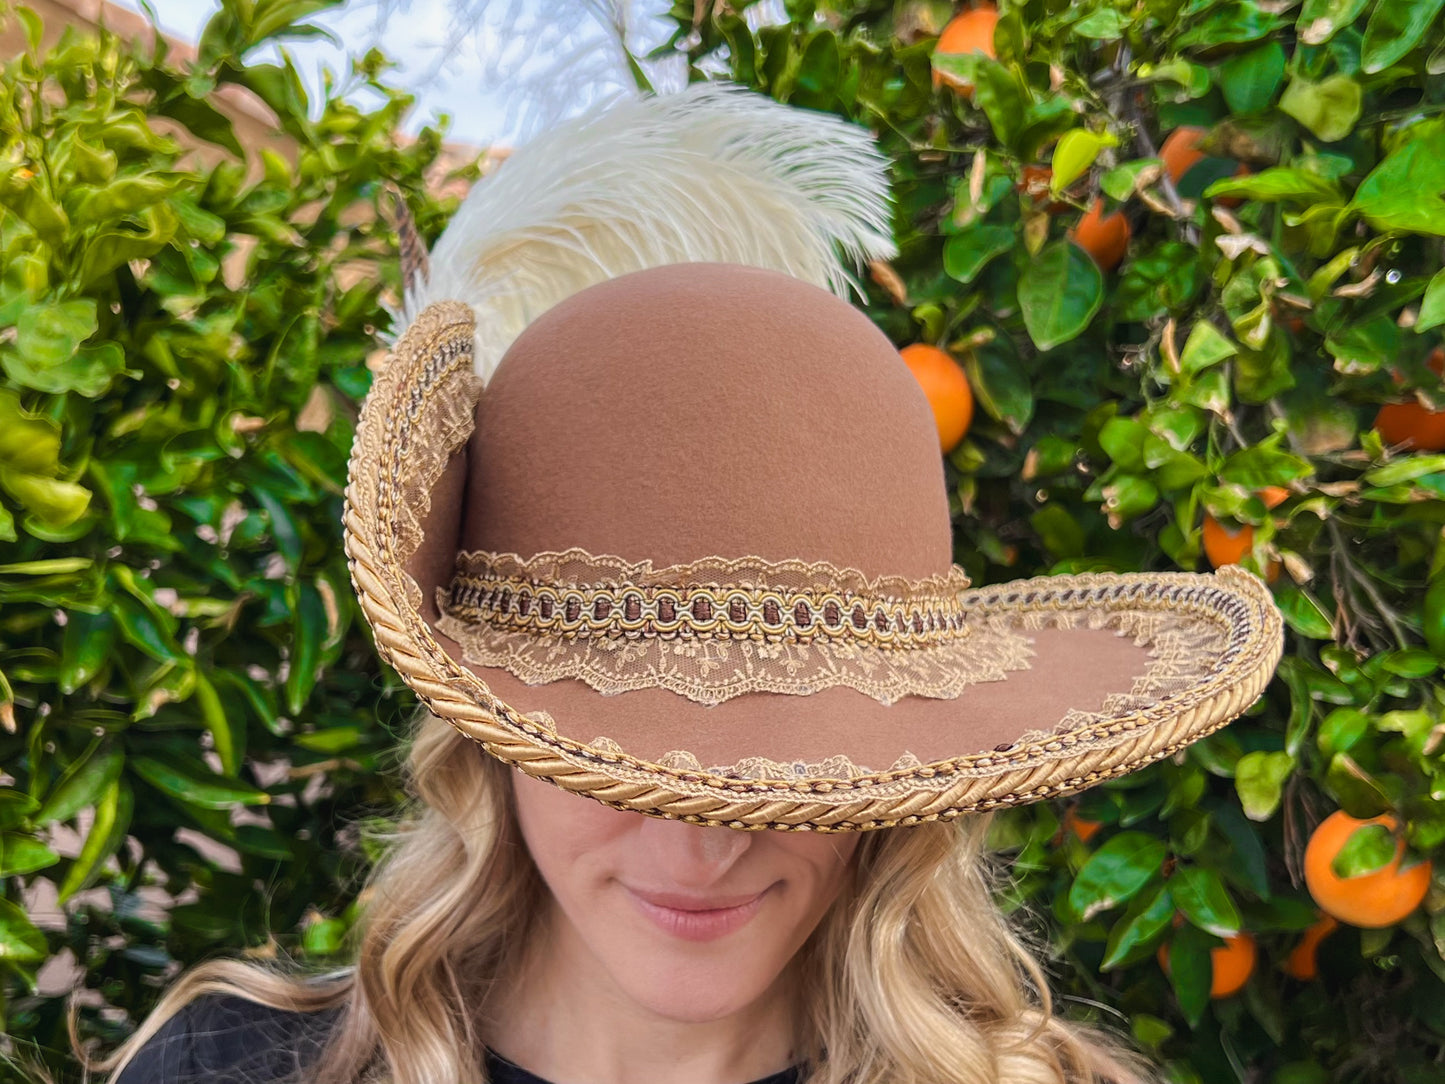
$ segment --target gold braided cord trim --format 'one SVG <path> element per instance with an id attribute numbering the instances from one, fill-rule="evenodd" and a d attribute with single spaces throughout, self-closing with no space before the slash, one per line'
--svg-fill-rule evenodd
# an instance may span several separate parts
<path id="1" fill-rule="evenodd" d="M 404 537 L 401 522 L 419 522 L 428 495 L 416 479 L 439 469 L 467 436 L 478 387 L 469 377 L 474 317 L 468 305 L 443 301 L 429 307 L 405 333 L 363 407 L 349 469 L 343 537 L 356 595 L 384 660 L 396 669 L 425 705 L 496 756 L 528 774 L 613 807 L 700 824 L 753 830 L 854 831 L 910 825 L 1073 794 L 1166 757 L 1224 726 L 1254 702 L 1269 682 L 1283 650 L 1283 618 L 1263 580 L 1231 565 L 1213 573 L 1091 574 L 1043 577 L 966 591 L 963 600 L 973 627 L 1030 620 L 1031 612 L 1067 613 L 1115 609 L 1193 611 L 1205 621 L 1226 628 L 1223 649 L 1202 679 L 1129 709 L 1100 711 L 1098 718 L 1047 738 L 1025 735 L 1007 747 L 855 778 L 743 779 L 655 764 L 560 736 L 542 720 L 520 713 L 495 696 L 478 675 L 442 650 L 418 610 L 419 592 L 403 566 L 417 539 Z M 414 471 L 418 445 L 443 427 L 412 409 L 420 396 L 436 411 L 451 406 L 428 393 L 443 385 L 468 407 L 426 471 Z M 437 352 L 451 354 L 450 363 L 430 369 Z M 421 377 L 430 370 L 434 386 L 427 390 Z"/>
<path id="2" fill-rule="evenodd" d="M 959 599 L 969 582 L 960 567 L 916 581 L 892 575 L 870 580 L 859 570 L 822 562 L 712 556 L 664 568 L 577 548 L 521 559 L 517 554 L 467 553 L 459 557 L 460 572 L 450 588 L 438 588 L 439 630 L 457 641 L 470 664 L 503 668 L 531 685 L 577 677 L 602 694 L 659 686 L 709 706 L 751 692 L 806 694 L 839 685 L 855 688 L 887 705 L 908 694 L 953 699 L 970 683 L 1001 679 L 1010 671 L 1026 668 L 1029 650 L 1022 634 L 972 644 Z"/>

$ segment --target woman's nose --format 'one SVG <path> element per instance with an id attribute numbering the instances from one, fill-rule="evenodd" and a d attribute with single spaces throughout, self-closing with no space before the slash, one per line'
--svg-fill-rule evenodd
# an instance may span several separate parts
<path id="1" fill-rule="evenodd" d="M 639 828 L 639 840 L 657 874 L 682 888 L 707 888 L 719 882 L 752 844 L 754 833 L 721 827 L 709 827 L 645 816 Z"/>

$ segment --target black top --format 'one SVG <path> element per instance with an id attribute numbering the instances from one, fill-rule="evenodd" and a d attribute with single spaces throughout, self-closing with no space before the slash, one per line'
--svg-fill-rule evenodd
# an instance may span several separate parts
<path id="1" fill-rule="evenodd" d="M 291 1074 L 296 1081 L 306 1080 L 304 1071 L 319 1055 L 330 1025 L 336 1018 L 337 1010 L 314 1013 L 296 1013 L 273 1009 L 238 997 L 211 995 L 195 1000 L 170 1019 L 135 1056 L 118 1079 L 118 1084 L 259 1084 L 284 1081 Z M 495 1084 L 548 1084 L 540 1078 L 488 1051 L 486 1058 L 487 1077 Z M 754 1084 L 798 1084 L 798 1071 L 789 1069 Z"/>

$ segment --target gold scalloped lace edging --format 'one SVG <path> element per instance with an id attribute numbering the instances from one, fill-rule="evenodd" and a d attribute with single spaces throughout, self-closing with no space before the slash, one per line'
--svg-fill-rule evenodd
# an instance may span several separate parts
<path id="1" fill-rule="evenodd" d="M 1149 660 L 1129 689 L 1109 694 L 1097 711 L 1068 710 L 1053 727 L 1029 729 L 1017 736 L 1010 748 L 1042 742 L 1136 712 L 1157 708 L 1165 698 L 1201 686 L 1217 668 L 1227 649 L 1233 629 L 1228 617 L 1209 604 L 1209 591 L 1201 598 L 1142 600 L 1133 596 L 1110 603 L 1107 598 L 1083 608 L 1064 607 L 997 612 L 982 610 L 971 613 L 970 651 L 984 649 L 1025 661 L 1034 651 L 1030 634 L 1045 628 L 1112 630 L 1148 651 Z M 743 758 L 731 765 L 706 767 L 687 750 L 674 750 L 653 761 L 659 766 L 685 772 L 705 773 L 740 780 L 843 780 L 907 773 L 893 782 L 869 787 L 876 797 L 944 788 L 956 778 L 953 772 L 941 771 L 932 778 L 912 773 L 924 764 L 908 751 L 881 772 L 840 754 L 818 761 L 782 761 L 756 756 Z M 616 741 L 601 735 L 587 745 L 605 755 L 627 755 Z M 525 718 L 557 734 L 556 722 L 547 711 L 528 712 Z M 679 792 L 705 794 L 705 789 L 674 781 Z M 1094 749 L 1107 749 L 1110 740 L 1090 742 Z M 1014 669 L 1029 668 L 1026 661 Z M 1127 733 L 1113 740 L 1127 740 Z"/>

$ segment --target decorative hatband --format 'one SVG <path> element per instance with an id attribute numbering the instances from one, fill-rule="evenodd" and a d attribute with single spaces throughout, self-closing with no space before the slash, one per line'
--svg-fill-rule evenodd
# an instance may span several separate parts
<path id="1" fill-rule="evenodd" d="M 471 626 L 482 624 L 501 630 L 570 640 L 594 638 L 732 640 L 736 641 L 846 644 L 896 650 L 934 647 L 959 641 L 968 633 L 960 596 L 970 583 L 960 567 L 918 581 L 889 575 L 869 581 L 859 570 L 821 562 L 714 557 L 653 570 L 650 561 L 631 564 L 615 556 L 598 557 L 578 548 L 559 553 L 549 551 L 524 561 L 516 554 L 466 550 L 458 555 L 456 576 L 440 595 L 441 609 L 450 617 Z"/>

